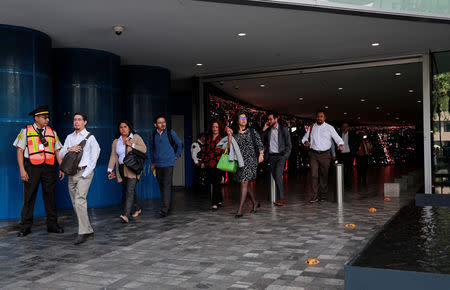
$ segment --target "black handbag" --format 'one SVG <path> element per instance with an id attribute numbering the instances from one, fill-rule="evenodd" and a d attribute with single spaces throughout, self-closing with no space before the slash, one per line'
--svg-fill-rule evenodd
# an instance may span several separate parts
<path id="1" fill-rule="evenodd" d="M 143 171 L 145 164 L 145 162 L 148 158 L 145 153 L 142 152 L 133 148 L 132 149 L 132 150 L 126 154 L 123 161 L 124 165 L 132 171 L 138 175 Z"/>
<path id="2" fill-rule="evenodd" d="M 92 134 L 90 132 L 87 137 L 85 139 L 84 138 L 80 144 L 78 145 L 82 147 L 82 150 L 79 152 L 68 152 L 64 157 L 59 168 L 61 171 L 68 175 L 75 175 L 78 171 L 78 166 L 81 160 L 83 153 L 83 149 L 86 143 L 89 138 Z"/>

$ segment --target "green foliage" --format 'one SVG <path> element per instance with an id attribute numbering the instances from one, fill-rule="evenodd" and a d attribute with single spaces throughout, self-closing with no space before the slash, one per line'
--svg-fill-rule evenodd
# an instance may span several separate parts
<path id="1" fill-rule="evenodd" d="M 432 108 L 433 110 L 433 115 L 437 118 L 439 118 L 438 114 L 441 112 L 449 112 L 450 84 L 450 72 L 439 74 L 433 76 Z"/>

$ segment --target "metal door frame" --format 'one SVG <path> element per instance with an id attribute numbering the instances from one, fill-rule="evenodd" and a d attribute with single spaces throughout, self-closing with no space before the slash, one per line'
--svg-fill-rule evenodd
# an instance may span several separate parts
<path id="1" fill-rule="evenodd" d="M 423 107 L 423 131 L 424 153 L 424 193 L 431 194 L 432 192 L 431 133 L 431 98 L 430 55 L 425 54 L 421 55 L 415 55 L 403 56 L 392 58 L 375 59 L 356 62 L 338 63 L 332 63 L 293 69 L 284 69 L 268 71 L 249 72 L 245 73 L 200 76 L 198 80 L 199 92 L 198 99 L 199 109 L 198 120 L 194 123 L 198 124 L 200 131 L 204 131 L 205 127 L 205 121 L 206 97 L 204 94 L 204 84 L 210 82 L 248 79 L 289 75 L 305 74 L 312 73 L 341 70 L 376 67 L 412 63 L 422 63 L 423 99 L 422 103 Z"/>

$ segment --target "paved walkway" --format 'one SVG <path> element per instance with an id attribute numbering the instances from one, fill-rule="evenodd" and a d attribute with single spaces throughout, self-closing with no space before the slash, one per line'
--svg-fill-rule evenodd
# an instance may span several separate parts
<path id="1" fill-rule="evenodd" d="M 209 201 L 203 196 L 179 190 L 175 192 L 175 209 L 169 217 L 162 219 L 157 217 L 158 200 L 145 201 L 144 214 L 136 221 L 127 225 L 121 224 L 118 219 L 119 207 L 89 210 L 96 237 L 77 247 L 72 244 L 76 226 L 70 210 L 60 220 L 66 231 L 65 235 L 47 234 L 45 225 L 36 225 L 31 235 L 20 239 L 16 237 L 16 230 L 10 227 L 0 227 L 0 288 L 44 288 L 48 289 L 67 288 L 100 289 L 180 289 L 189 288 L 212 289 L 344 289 L 344 264 L 356 254 L 376 231 L 398 211 L 410 198 L 393 199 L 389 202 L 384 201 L 378 185 L 374 184 L 346 192 L 343 209 L 331 201 L 313 204 L 306 203 L 308 195 L 304 194 L 304 187 L 297 177 L 287 181 L 290 193 L 288 206 L 278 208 L 265 201 L 256 214 L 247 213 L 240 219 L 233 218 L 237 207 L 237 187 L 232 185 L 225 188 L 225 207 L 215 212 L 209 210 Z M 257 189 L 261 201 L 266 194 L 266 184 L 258 184 Z M 309 258 L 320 259 L 320 264 L 313 266 L 304 263 Z M 356 229 L 345 229 L 345 223 L 356 223 Z M 369 206 L 378 210 L 374 214 L 368 211 Z"/>

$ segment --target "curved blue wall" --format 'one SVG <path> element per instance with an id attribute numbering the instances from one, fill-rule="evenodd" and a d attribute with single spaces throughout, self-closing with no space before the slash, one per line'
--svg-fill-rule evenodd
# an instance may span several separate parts
<path id="1" fill-rule="evenodd" d="M 116 129 L 116 124 L 120 118 L 120 57 L 104 51 L 85 49 L 78 49 L 67 48 L 63 49 L 54 49 L 54 89 L 55 125 L 62 141 L 64 141 L 66 136 L 73 132 L 73 112 L 84 112 L 88 117 L 87 130 L 93 133 L 101 148 L 100 158 L 97 163 L 93 180 L 87 197 L 88 207 L 99 207 L 113 205 L 120 203 L 122 199 L 121 186 L 114 180 L 107 180 L 107 167 Z M 66 178 L 65 182 L 57 184 L 57 202 L 58 208 L 71 208 L 72 206 L 68 192 Z"/>
<path id="2" fill-rule="evenodd" d="M 16 158 L 16 149 L 12 145 L 21 128 L 35 121 L 27 114 L 37 106 L 45 104 L 52 106 L 51 50 L 51 40 L 49 36 L 38 31 L 20 27 L 0 25 L 0 130 L 3 134 L 5 140 L 0 143 L 0 149 L 2 153 L 0 160 L 0 219 L 19 219 L 23 201 L 23 185 L 21 180 Z M 41 191 L 39 191 L 34 212 L 35 216 L 41 216 L 45 215 Z"/>
<path id="3" fill-rule="evenodd" d="M 170 72 L 166 69 L 158 67 L 144 66 L 121 66 L 121 72 L 122 96 L 123 106 L 127 112 L 124 117 L 132 122 L 138 134 L 141 135 L 148 148 L 150 135 L 154 128 L 153 120 L 157 115 L 162 114 L 168 117 L 169 88 L 170 76 Z M 146 167 L 137 188 L 137 192 L 140 199 L 156 198 L 160 198 L 159 189 L 157 182 L 151 171 L 151 163 L 147 161 Z"/>

